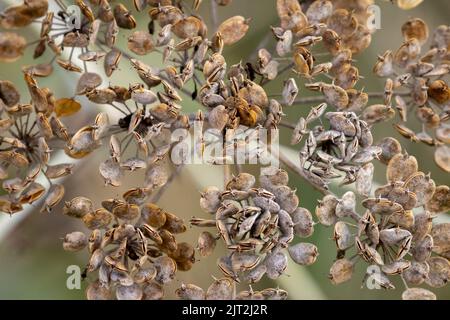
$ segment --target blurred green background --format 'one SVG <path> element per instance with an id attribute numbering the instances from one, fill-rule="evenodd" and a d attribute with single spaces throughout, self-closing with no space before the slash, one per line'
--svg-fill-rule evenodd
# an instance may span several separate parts
<path id="1" fill-rule="evenodd" d="M 61 238 L 67 233 L 76 230 L 87 231 L 80 222 L 61 215 L 61 204 L 51 214 L 40 214 L 38 208 L 27 214 L 18 214 L 11 218 L 5 215 L 0 217 L 0 299 L 84 299 L 85 281 L 80 290 L 67 290 L 66 285 L 66 268 L 70 265 L 84 266 L 88 258 L 86 253 L 69 253 L 63 251 Z M 332 229 L 317 225 L 313 237 L 302 240 L 317 244 L 320 255 L 312 267 L 300 267 L 291 262 L 286 274 L 277 281 L 264 280 L 253 288 L 278 287 L 288 290 L 290 299 L 399 299 L 404 286 L 398 281 L 394 283 L 398 289 L 389 291 L 361 288 L 366 265 L 358 262 L 352 281 L 334 287 L 327 278 L 329 269 L 335 257 L 335 246 L 332 240 Z M 382 10 L 381 29 L 374 35 L 371 47 L 355 58 L 361 73 L 365 78 L 357 83 L 358 88 L 365 87 L 367 91 L 382 91 L 384 82 L 370 74 L 378 53 L 382 54 L 386 49 L 396 50 L 401 43 L 400 26 L 410 17 L 420 17 L 426 21 L 431 31 L 438 25 L 449 23 L 450 2 L 446 0 L 427 0 L 414 10 L 402 11 L 389 2 L 377 1 Z M 186 168 L 160 200 L 160 205 L 187 220 L 192 216 L 207 217 L 199 208 L 199 191 L 207 185 L 223 185 L 223 172 L 221 168 L 196 165 L 191 165 Z M 241 41 L 225 50 L 228 65 L 247 59 L 270 30 L 268 26 L 276 26 L 280 23 L 275 11 L 275 0 L 234 0 L 232 4 L 219 10 L 219 21 L 237 14 L 252 18 L 251 27 L 246 37 Z M 128 188 L 142 185 L 143 177 L 138 174 L 128 177 L 121 188 L 103 187 L 103 182 L 98 173 L 98 164 L 105 158 L 107 151 L 103 149 L 77 165 L 75 173 L 64 181 L 66 188 L 66 200 L 81 195 L 91 197 L 99 207 L 101 199 L 118 197 Z M 392 130 L 391 122 L 376 127 L 375 142 L 389 134 L 401 140 L 407 151 L 417 157 L 422 171 L 431 173 L 437 184 L 450 184 L 450 177 L 438 169 L 432 159 L 432 149 L 424 145 L 408 142 Z M 189 273 L 179 272 L 175 281 L 166 289 L 166 298 L 172 298 L 174 289 L 182 282 L 192 282 L 206 289 L 213 279 L 209 275 L 221 276 L 215 261 L 225 249 L 220 244 L 214 255 L 200 260 Z M 52 87 L 57 98 L 72 96 L 76 78 L 57 69 L 51 78 L 39 80 L 40 85 Z M 34 63 L 29 57 L 33 49 L 29 49 L 26 57 L 13 64 L 0 64 L 0 78 L 11 80 L 26 93 L 20 66 Z M 291 173 L 290 185 L 297 188 L 301 205 L 313 212 L 319 195 L 300 178 Z M 93 116 L 100 109 L 82 99 L 85 117 L 73 116 L 64 121 L 73 129 L 90 122 Z M 109 82 L 125 85 L 138 81 L 128 63 L 123 60 L 118 70 Z M 288 121 L 294 122 L 308 111 L 311 105 L 285 107 Z M 187 232 L 179 239 L 194 243 L 202 229 L 188 228 Z M 199 12 L 207 21 L 211 21 L 209 10 L 210 0 L 204 0 Z M 189 112 L 197 110 L 198 106 L 185 96 L 183 103 L 184 111 Z M 384 167 L 377 163 L 375 181 L 384 185 Z M 161 62 L 160 55 L 152 54 L 142 60 L 149 64 L 159 66 Z M 450 299 L 450 287 L 434 290 L 440 299 Z M 267 86 L 269 93 L 281 92 L 282 81 L 275 81 Z M 146 13 L 136 14 L 138 28 L 145 29 L 147 18 Z M 287 145 L 290 133 L 282 128 L 281 142 Z M 119 45 L 124 45 L 129 32 L 120 32 Z M 30 42 L 36 38 L 36 32 L 22 32 Z M 299 97 L 311 95 L 306 89 L 300 87 Z M 95 68 L 103 68 L 101 63 L 89 67 L 91 72 Z M 258 167 L 246 167 L 250 171 L 258 174 Z M 120 1 L 132 9 L 132 1 Z M 48 61 L 51 56 L 45 55 L 38 62 Z M 274 48 L 272 37 L 266 48 Z M 1 0 L 0 9 L 6 7 L 5 1 Z M 23 101 L 29 99 L 24 92 Z M 343 190 L 335 190 L 340 195 Z M 448 215 L 439 219 L 448 219 Z"/>

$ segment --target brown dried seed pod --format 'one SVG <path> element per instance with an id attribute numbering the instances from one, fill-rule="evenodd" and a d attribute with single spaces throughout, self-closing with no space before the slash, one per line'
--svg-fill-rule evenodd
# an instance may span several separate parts
<path id="1" fill-rule="evenodd" d="M 306 12 L 306 15 L 310 24 L 325 22 L 333 12 L 333 5 L 331 1 L 325 0 L 319 0 L 311 3 Z"/>
<path id="2" fill-rule="evenodd" d="M 233 280 L 230 278 L 224 277 L 226 278 L 215 279 L 213 283 L 208 287 L 205 298 L 207 299 L 205 300 L 231 300 L 233 297 Z"/>
<path id="3" fill-rule="evenodd" d="M 337 285 L 345 282 L 351 279 L 352 275 L 353 275 L 354 265 L 350 260 L 343 258 L 335 261 L 331 267 L 330 270 L 329 274 L 329 278 L 333 284 Z"/>
<path id="4" fill-rule="evenodd" d="M 77 251 L 81 250 L 88 245 L 88 240 L 85 234 L 81 232 L 73 232 L 68 234 L 67 234 L 64 239 L 63 246 L 64 250 L 69 251 Z"/>
<path id="5" fill-rule="evenodd" d="M 237 42 L 243 38 L 249 29 L 249 25 L 250 19 L 247 19 L 241 16 L 234 16 L 222 22 L 217 31 L 221 36 L 225 45 L 231 45 Z"/>
<path id="6" fill-rule="evenodd" d="M 182 283 L 180 288 L 178 288 L 175 292 L 178 298 L 185 300 L 204 300 L 205 298 L 205 293 L 203 289 L 193 284 L 186 284 Z"/>
<path id="7" fill-rule="evenodd" d="M 349 98 L 347 92 L 342 88 L 333 84 L 331 85 L 327 84 L 323 84 L 321 89 L 325 97 L 327 103 L 336 107 L 336 109 L 340 110 L 344 109 L 348 106 L 349 102 Z"/>
<path id="8" fill-rule="evenodd" d="M 159 300 L 163 298 L 164 296 L 164 292 L 162 286 L 155 282 L 150 282 L 143 287 L 143 299 L 146 300 Z"/>
<path id="9" fill-rule="evenodd" d="M 77 218 L 81 218 L 85 216 L 87 214 L 93 211 L 93 204 L 91 200 L 85 197 L 78 197 L 74 198 L 70 201 L 65 203 L 64 207 L 63 208 L 63 213 L 69 216 Z"/>
<path id="10" fill-rule="evenodd" d="M 297 264 L 304 265 L 310 265 L 314 263 L 319 255 L 317 247 L 315 245 L 308 243 L 299 243 L 297 244 L 289 247 L 288 250 L 291 257 Z"/>
<path id="11" fill-rule="evenodd" d="M 428 88 L 427 92 L 429 97 L 430 97 L 438 103 L 443 104 L 450 100 L 450 88 L 449 88 L 447 83 L 443 80 L 436 80 L 432 82 L 431 82 Z"/>
<path id="12" fill-rule="evenodd" d="M 308 25 L 308 20 L 306 16 L 302 11 L 300 4 L 295 0 L 277 0 L 277 12 L 279 17 L 281 21 L 281 27 L 286 30 L 286 29 L 290 29 L 295 33 L 299 31 Z"/>
<path id="13" fill-rule="evenodd" d="M 172 233 L 182 233 L 186 231 L 186 227 L 183 220 L 175 215 L 168 212 L 165 212 L 166 217 L 166 221 L 162 228 L 163 228 Z"/>
<path id="14" fill-rule="evenodd" d="M 6 106 L 11 107 L 19 103 L 20 99 L 20 94 L 19 92 L 13 83 L 7 80 L 1 80 L 0 83 L 0 98 L 1 100 Z"/>
<path id="15" fill-rule="evenodd" d="M 176 22 L 171 29 L 174 34 L 178 37 L 182 39 L 192 38 L 198 36 L 205 36 L 206 32 L 206 26 L 204 22 L 199 18 L 195 16 L 189 16 Z"/>
<path id="16" fill-rule="evenodd" d="M 88 228 L 92 230 L 97 229 L 102 229 L 107 227 L 111 222 L 113 217 L 111 213 L 107 210 L 103 208 L 101 208 L 91 212 L 90 212 L 85 215 L 84 215 L 82 219 L 86 226 Z"/>
<path id="17" fill-rule="evenodd" d="M 271 279 L 276 279 L 280 277 L 285 271 L 287 267 L 288 260 L 286 254 L 282 251 L 273 251 L 267 256 L 265 260 L 266 272 L 267 276 Z"/>
<path id="18" fill-rule="evenodd" d="M 98 279 L 97 281 L 91 282 L 88 286 L 86 290 L 86 296 L 88 300 L 108 300 L 112 299 L 112 293 L 109 288 L 108 288 L 102 284 Z"/>
<path id="19" fill-rule="evenodd" d="M 340 250 L 345 250 L 352 246 L 353 244 L 353 240 L 352 235 L 348 226 L 345 222 L 339 221 L 335 224 L 334 229 L 334 239 L 336 243 L 337 248 Z"/>
<path id="20" fill-rule="evenodd" d="M 204 257 L 209 256 L 214 251 L 216 244 L 216 239 L 210 232 L 204 231 L 199 235 L 197 248 L 201 256 Z"/>
<path id="21" fill-rule="evenodd" d="M 45 201 L 40 211 L 43 212 L 49 212 L 61 201 L 64 196 L 65 192 L 65 189 L 63 185 L 57 184 L 53 184 L 50 188 L 47 195 L 45 199 Z"/>
<path id="22" fill-rule="evenodd" d="M 154 49 L 154 45 L 152 37 L 148 32 L 144 31 L 136 31 L 128 37 L 128 49 L 133 52 L 139 55 L 145 55 L 149 53 Z"/>
<path id="23" fill-rule="evenodd" d="M 234 189 L 239 190 L 248 190 L 254 186 L 256 180 L 254 176 L 250 174 L 246 173 L 241 173 L 237 176 L 235 176 L 226 184 L 226 189 L 230 190 Z"/>
<path id="24" fill-rule="evenodd" d="M 82 95 L 88 93 L 102 84 L 102 78 L 97 73 L 89 72 L 84 72 L 80 77 L 77 84 L 75 92 L 78 95 Z"/>
<path id="25" fill-rule="evenodd" d="M 380 122 L 387 121 L 391 119 L 395 116 L 395 110 L 390 106 L 388 106 L 380 104 L 376 104 L 368 107 L 362 112 L 361 119 L 365 121 L 369 125 L 371 125 Z"/>
<path id="26" fill-rule="evenodd" d="M 177 263 L 190 262 L 195 262 L 195 250 L 193 246 L 185 242 L 181 242 L 177 244 L 177 249 L 169 254 L 171 258 L 175 260 Z"/>
<path id="27" fill-rule="evenodd" d="M 288 174 L 285 170 L 275 167 L 266 167 L 268 168 L 264 168 L 259 177 L 259 179 L 261 186 L 269 190 L 270 190 L 278 186 L 285 186 L 289 183 L 289 178 Z"/>
<path id="28" fill-rule="evenodd" d="M 115 159 L 110 158 L 101 163 L 99 167 L 99 171 L 105 182 L 105 185 L 110 185 L 116 187 L 121 185 L 121 179 L 123 175 L 123 171 L 119 163 L 114 160 Z"/>
<path id="29" fill-rule="evenodd" d="M 450 172 L 450 148 L 447 146 L 444 145 L 437 147 L 434 154 L 434 159 L 437 165 L 443 170 L 447 172 Z"/>
<path id="30" fill-rule="evenodd" d="M 308 209 L 304 208 L 298 207 L 295 211 L 291 213 L 292 221 L 294 224 L 294 231 L 297 236 L 304 238 L 306 238 L 312 235 L 314 231 L 314 224 L 313 220 L 312 215 Z"/>
<path id="31" fill-rule="evenodd" d="M 143 295 L 143 292 L 141 288 L 138 284 L 132 284 L 128 286 L 122 285 L 118 285 L 116 289 L 116 298 L 119 300 L 141 300 Z"/>
<path id="32" fill-rule="evenodd" d="M 442 254 L 450 250 L 450 223 L 439 223 L 441 224 L 434 225 L 432 228 L 431 235 L 433 239 L 433 243 L 432 245 L 433 251 L 437 253 L 438 254 Z"/>
<path id="33" fill-rule="evenodd" d="M 430 212 L 428 211 L 422 211 L 424 212 L 417 213 L 415 216 L 415 221 L 413 229 L 414 240 L 419 241 L 423 239 L 427 234 L 429 234 L 432 228 L 432 216 Z"/>
<path id="34" fill-rule="evenodd" d="M 411 251 L 415 260 L 418 262 L 423 262 L 427 260 L 430 257 L 433 250 L 434 241 L 432 236 L 428 234 L 421 240 L 417 241 Z"/>
<path id="35" fill-rule="evenodd" d="M 444 212 L 450 210 L 450 189 L 449 187 L 445 185 L 441 185 L 441 186 L 436 187 L 434 194 L 430 201 L 426 203 L 425 208 L 430 211 L 436 213 Z"/>
<path id="36" fill-rule="evenodd" d="M 418 164 L 416 159 L 414 156 L 410 156 L 406 154 L 402 154 L 398 153 L 392 157 L 388 164 L 386 172 L 387 179 L 389 182 L 404 181 L 408 179 L 411 176 L 418 171 Z"/>
<path id="37" fill-rule="evenodd" d="M 448 126 L 441 125 L 440 127 L 436 129 L 435 134 L 436 132 L 436 137 L 438 140 L 443 142 L 447 144 L 450 144 L 450 127 Z"/>
<path id="38" fill-rule="evenodd" d="M 450 279 L 450 262 L 446 258 L 440 257 L 432 257 L 427 260 L 428 266 L 429 264 L 430 270 L 428 276 L 425 280 L 427 284 L 435 288 L 439 288 L 445 286 Z"/>
<path id="39" fill-rule="evenodd" d="M 290 187 L 286 186 L 278 186 L 272 190 L 276 198 L 277 203 L 280 204 L 281 209 L 285 210 L 286 212 L 291 213 L 298 207 L 299 203 L 299 199 L 296 194 L 296 190 L 292 190 Z"/>
<path id="40" fill-rule="evenodd" d="M 432 292 L 428 290 L 421 288 L 407 288 L 402 294 L 402 300 L 437 300 L 436 295 Z"/>
<path id="41" fill-rule="evenodd" d="M 404 39 L 407 41 L 413 38 L 417 39 L 421 44 L 425 43 L 427 41 L 429 33 L 427 24 L 421 19 L 419 18 L 411 18 L 401 26 L 403 27 L 401 28 Z"/>
<path id="42" fill-rule="evenodd" d="M 316 208 L 315 213 L 320 223 L 326 226 L 330 226 L 334 224 L 338 219 L 335 212 L 338 201 L 336 197 L 332 195 L 326 195 L 319 203 L 317 207 Z"/>
<path id="43" fill-rule="evenodd" d="M 374 172 L 374 166 L 373 164 L 369 162 L 359 169 L 357 173 L 355 184 L 356 189 L 358 193 L 359 194 L 367 197 L 368 196 L 370 195 L 372 187 L 373 176 Z"/>
<path id="44" fill-rule="evenodd" d="M 122 220 L 129 221 L 133 220 L 139 217 L 140 215 L 140 207 L 134 204 L 120 204 L 116 206 L 115 206 L 112 212 L 115 217 Z"/>
<path id="45" fill-rule="evenodd" d="M 166 215 L 164 211 L 155 204 L 151 203 L 147 203 L 143 205 L 141 213 L 146 222 L 147 223 L 152 227 L 157 228 L 161 228 L 166 222 Z"/>
<path id="46" fill-rule="evenodd" d="M 403 275 L 406 281 L 414 285 L 419 285 L 423 283 L 428 276 L 429 271 L 430 269 L 429 265 L 425 262 L 418 262 L 413 260 L 410 267 L 403 273 Z"/>
<path id="47" fill-rule="evenodd" d="M 416 203 L 416 207 L 422 206 L 429 202 L 433 195 L 436 189 L 435 182 L 431 179 L 429 175 L 426 175 L 422 172 L 417 172 L 409 177 L 404 183 L 404 187 L 409 191 L 414 193 L 416 197 L 417 201 Z"/>
<path id="48" fill-rule="evenodd" d="M 390 275 L 401 274 L 411 266 L 411 262 L 406 260 L 398 260 L 400 261 L 395 261 L 389 264 L 383 265 L 381 266 L 382 271 L 388 275 Z"/>
<path id="49" fill-rule="evenodd" d="M 24 51 L 26 47 L 26 42 L 25 38 L 15 33 L 9 32 L 0 32 L 0 61 L 5 62 L 14 62 L 22 56 Z"/>

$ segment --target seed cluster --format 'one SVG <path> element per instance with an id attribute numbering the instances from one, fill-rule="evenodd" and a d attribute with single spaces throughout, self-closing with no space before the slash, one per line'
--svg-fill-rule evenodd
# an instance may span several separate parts
<path id="1" fill-rule="evenodd" d="M 450 172 L 449 160 L 450 156 L 450 149 L 447 145 L 450 141 L 450 130 L 448 125 L 450 96 L 450 90 L 448 86 L 449 72 L 450 72 L 448 47 L 450 35 L 450 30 L 448 26 L 439 26 L 430 37 L 427 24 L 421 18 L 412 18 L 403 24 L 401 30 L 405 42 L 394 52 L 388 50 L 383 55 L 379 56 L 373 70 L 377 76 L 386 78 L 384 104 L 391 107 L 391 101 L 393 97 L 400 121 L 393 126 L 402 136 L 415 142 L 421 142 L 435 148 L 434 158 L 437 165 L 446 172 Z M 413 111 L 416 117 L 421 124 L 421 131 L 412 129 L 407 116 Z M 425 45 L 429 38 L 431 38 L 430 48 L 424 51 Z"/>
<path id="2" fill-rule="evenodd" d="M 416 157 L 409 155 L 400 141 L 388 135 L 374 143 L 373 129 L 395 119 L 394 129 L 404 137 L 433 147 L 435 163 L 445 172 L 450 172 L 449 125 L 450 92 L 448 87 L 450 27 L 442 24 L 431 34 L 421 18 L 411 18 L 400 27 L 404 42 L 396 52 L 387 51 L 378 57 L 372 73 L 387 80 L 379 92 L 366 92 L 354 57 L 369 47 L 375 30 L 371 25 L 373 0 L 272 0 L 279 22 L 267 28 L 265 36 L 250 55 L 230 64 L 226 50 L 238 50 L 256 18 L 244 13 L 222 17 L 221 7 L 239 8 L 239 0 L 192 0 L 134 0 L 132 6 L 113 0 L 22 0 L 9 7 L 0 7 L 0 63 L 17 63 L 30 50 L 36 63 L 21 67 L 27 90 L 22 94 L 10 80 L 0 79 L 0 177 L 5 195 L 0 197 L 0 211 L 12 215 L 41 199 L 43 212 L 49 212 L 63 202 L 65 187 L 54 180 L 70 175 L 76 168 L 74 163 L 54 163 L 53 154 L 63 152 L 75 162 L 108 149 L 97 168 L 107 187 L 120 187 L 131 172 L 142 171 L 143 183 L 100 203 L 93 195 L 64 202 L 62 213 L 78 219 L 90 233 L 75 231 L 64 236 L 63 248 L 68 251 L 88 250 L 90 257 L 82 276 L 88 280 L 87 299 L 161 299 L 168 296 L 165 285 L 177 278 L 177 271 L 191 271 L 196 256 L 206 260 L 215 250 L 219 239 L 227 248 L 217 263 L 221 275 L 205 290 L 192 283 L 181 283 L 174 294 L 181 299 L 286 299 L 289 293 L 279 288 L 259 288 L 261 279 L 286 276 L 289 257 L 298 265 L 309 266 L 317 260 L 319 250 L 314 243 L 296 241 L 312 236 L 317 223 L 334 228 L 337 255 L 328 275 L 334 285 L 351 280 L 356 262 L 362 260 L 380 272 L 370 275 L 381 288 L 394 288 L 390 276 L 399 275 L 406 286 L 402 299 L 436 299 L 435 293 L 418 286 L 444 287 L 450 278 L 450 232 L 448 223 L 433 223 L 433 219 L 450 211 L 450 187 L 436 184 L 430 175 L 420 171 Z M 177 241 L 175 236 L 186 231 L 182 218 L 163 209 L 156 203 L 184 166 L 171 157 L 177 144 L 192 135 L 196 143 L 192 153 L 206 159 L 206 150 L 221 144 L 223 152 L 207 162 L 225 167 L 224 187 L 212 185 L 201 192 L 200 206 L 210 217 L 192 217 L 190 225 L 211 228 L 199 234 L 197 245 Z M 276 158 L 281 165 L 262 167 L 258 180 L 239 163 L 231 166 L 229 153 L 246 146 L 267 129 L 266 151 L 244 156 L 245 161 Z M 299 191 L 289 187 L 288 168 L 323 195 L 313 215 L 307 208 L 299 207 Z M 57 70 L 77 76 L 72 96 L 62 96 L 43 85 L 46 79 L 54 77 Z M 270 147 L 283 129 L 289 130 L 290 143 L 298 149 L 297 162 Z M 374 188 L 375 163 L 386 164 L 386 185 Z M 307 107 L 307 115 L 292 124 L 285 120 L 283 111 Z M 396 0 L 399 9 L 412 9 L 423 0 Z M 85 119 L 87 104 L 103 109 L 92 118 Z M 118 78 L 125 69 L 135 78 L 124 86 Z M 189 112 L 183 108 L 187 99 L 197 104 L 199 111 Z M 30 26 L 39 25 L 38 37 L 27 39 Z M 347 185 L 352 190 L 341 194 L 335 186 Z M 421 130 L 415 130 L 416 124 L 407 113 L 414 112 Z M 157 63 L 146 58 L 161 55 Z M 239 283 L 250 287 L 239 292 Z M 173 138 L 182 129 L 183 135 Z"/>
<path id="3" fill-rule="evenodd" d="M 191 218 L 191 224 L 203 227 L 214 227 L 226 245 L 230 253 L 219 260 L 218 265 L 221 271 L 227 276 L 238 282 L 244 281 L 250 283 L 256 283 L 265 275 L 271 279 L 276 279 L 285 273 L 288 260 L 287 255 L 283 249 L 288 248 L 289 255 L 299 265 L 310 265 L 314 263 L 318 255 L 317 247 L 309 243 L 303 243 L 291 244 L 295 234 L 304 238 L 313 234 L 313 225 L 312 216 L 307 209 L 298 207 L 299 201 L 294 190 L 287 186 L 289 176 L 283 169 L 271 168 L 260 176 L 260 187 L 255 186 L 256 180 L 254 176 L 243 172 L 227 183 L 226 190 L 222 191 L 215 187 L 208 187 L 202 194 L 200 205 L 203 210 L 215 216 L 214 219 Z M 206 256 L 212 253 L 216 244 L 216 237 L 208 232 L 202 232 L 198 240 L 198 248 L 200 255 Z"/>
<path id="4" fill-rule="evenodd" d="M 177 242 L 175 235 L 187 231 L 182 219 L 150 202 L 142 202 L 141 190 L 132 189 L 123 194 L 123 199 L 109 199 L 102 201 L 102 208 L 94 209 L 93 201 L 84 197 L 77 197 L 66 203 L 63 209 L 64 214 L 82 220 L 91 231 L 89 237 L 79 231 L 72 232 L 65 236 L 63 246 L 66 251 L 78 251 L 87 248 L 91 256 L 84 272 L 85 277 L 93 273 L 98 273 L 97 280 L 91 282 L 86 292 L 88 299 L 109 299 L 115 296 L 119 300 L 161 299 L 164 295 L 163 286 L 173 280 L 177 270 L 186 271 L 190 270 L 195 260 L 195 252 L 193 246 L 185 242 Z"/>

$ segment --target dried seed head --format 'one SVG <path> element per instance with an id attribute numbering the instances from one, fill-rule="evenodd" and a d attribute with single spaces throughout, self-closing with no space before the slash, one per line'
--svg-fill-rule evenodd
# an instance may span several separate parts
<path id="1" fill-rule="evenodd" d="M 71 233 L 70 233 L 65 236 L 63 246 L 64 250 L 69 251 L 77 251 L 81 250 L 88 245 L 88 240 L 85 234 L 81 232 L 73 232 Z"/>

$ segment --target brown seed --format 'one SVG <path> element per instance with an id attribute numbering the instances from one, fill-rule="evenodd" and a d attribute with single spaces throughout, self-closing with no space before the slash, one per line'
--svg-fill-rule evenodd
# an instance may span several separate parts
<path id="1" fill-rule="evenodd" d="M 437 147 L 435 152 L 434 154 L 434 158 L 437 165 L 443 170 L 447 172 L 450 172 L 450 148 L 447 146 L 443 145 L 438 147 Z"/>
<path id="2" fill-rule="evenodd" d="M 428 276 L 429 270 L 430 270 L 429 266 L 426 262 L 422 262 L 412 261 L 410 268 L 407 269 L 403 274 L 404 277 L 407 282 L 412 284 L 415 285 L 419 285 L 423 283 Z"/>
<path id="3" fill-rule="evenodd" d="M 203 289 L 193 284 L 184 284 L 182 283 L 180 288 L 178 288 L 175 292 L 178 298 L 185 300 L 204 300 L 205 298 L 205 293 Z"/>
<path id="4" fill-rule="evenodd" d="M 428 290 L 421 288 L 409 288 L 403 292 L 402 295 L 402 300 L 435 300 L 437 299 L 435 294 Z"/>
<path id="5" fill-rule="evenodd" d="M 326 195 L 319 203 L 317 207 L 316 208 L 315 213 L 320 223 L 326 226 L 330 226 L 334 224 L 337 220 L 338 219 L 335 212 L 338 201 L 335 196 L 330 195 Z"/>
<path id="6" fill-rule="evenodd" d="M 418 171 L 418 164 L 416 159 L 414 156 L 410 156 L 406 154 L 397 154 L 392 157 L 388 164 L 386 173 L 388 182 L 404 181 L 412 175 Z"/>
<path id="7" fill-rule="evenodd" d="M 133 52 L 139 55 L 145 55 L 152 51 L 154 48 L 153 40 L 151 35 L 148 32 L 144 31 L 135 31 L 128 39 L 128 49 Z"/>
<path id="8" fill-rule="evenodd" d="M 450 261 L 442 257 L 437 257 L 432 257 L 427 260 L 428 265 L 430 266 L 430 270 L 428 276 L 425 280 L 427 284 L 435 288 L 439 288 L 445 286 L 450 279 Z"/>
<path id="9" fill-rule="evenodd" d="M 78 197 L 74 198 L 70 201 L 65 203 L 63 210 L 63 213 L 69 216 L 77 218 L 81 218 L 85 216 L 87 214 L 93 211 L 93 204 L 91 200 L 87 198 L 83 197 Z"/>
<path id="10" fill-rule="evenodd" d="M 221 278 L 219 279 L 215 279 L 213 283 L 208 287 L 206 294 L 206 300 L 228 300 L 232 299 L 233 295 L 233 280 L 229 278 Z"/>
<path id="11" fill-rule="evenodd" d="M 427 39 L 429 34 L 427 25 L 422 19 L 418 18 L 411 18 L 401 26 L 403 27 L 401 28 L 404 39 L 407 41 L 413 38 L 417 39 L 422 45 Z"/>
<path id="12" fill-rule="evenodd" d="M 344 258 L 343 259 L 339 259 L 334 262 L 330 269 L 329 276 L 329 278 L 333 284 L 337 285 L 347 281 L 351 279 L 353 272 L 354 268 L 354 264 L 349 260 L 348 260 Z"/>
<path id="13" fill-rule="evenodd" d="M 234 16 L 222 22 L 217 31 L 221 34 L 223 41 L 225 45 L 231 45 L 237 42 L 244 37 L 247 32 L 249 28 L 249 24 L 250 20 L 245 18 L 241 16 Z"/>
<path id="14" fill-rule="evenodd" d="M 297 32 L 307 26 L 308 20 L 306 16 L 302 11 L 300 4 L 295 0 L 277 0 L 277 9 L 278 15 L 281 21 L 281 27 L 286 30 L 287 29 L 292 29 L 293 32 Z"/>
<path id="15" fill-rule="evenodd" d="M 70 233 L 65 236 L 63 246 L 64 250 L 69 251 L 77 251 L 81 250 L 86 246 L 88 242 L 87 238 L 85 234 L 81 232 L 73 232 L 71 233 Z"/>
<path id="16" fill-rule="evenodd" d="M 97 229 L 102 229 L 107 227 L 111 222 L 113 217 L 111 213 L 105 209 L 101 208 L 96 210 L 85 215 L 82 219 L 86 226 L 87 227 L 92 230 Z"/>
<path id="17" fill-rule="evenodd" d="M 450 250 L 450 223 L 439 223 L 441 224 L 434 225 L 431 232 L 431 235 L 433 239 L 433 243 L 432 245 L 433 251 L 437 253 L 437 254 L 441 254 L 446 252 Z"/>
<path id="18" fill-rule="evenodd" d="M 288 250 L 291 257 L 297 264 L 304 265 L 310 265 L 314 263 L 319 255 L 317 247 L 315 245 L 308 243 L 299 243 L 297 244 L 289 247 Z"/>
<path id="19" fill-rule="evenodd" d="M 44 205 L 42 206 L 41 211 L 42 212 L 47 211 L 45 212 L 50 212 L 52 209 L 54 207 L 61 201 L 64 196 L 65 192 L 65 189 L 63 185 L 57 184 L 55 184 L 51 186 L 45 199 Z"/>
<path id="20" fill-rule="evenodd" d="M 204 257 L 209 256 L 214 251 L 216 244 L 216 239 L 210 232 L 204 231 L 206 232 L 203 232 L 199 235 L 197 248 L 201 256 Z"/>
<path id="21" fill-rule="evenodd" d="M 426 209 L 432 212 L 437 213 L 444 212 L 450 210 L 450 189 L 449 187 L 445 185 L 441 185 L 441 186 L 436 187 L 434 194 L 430 201 L 425 205 Z"/>
<path id="22" fill-rule="evenodd" d="M 26 40 L 21 36 L 15 33 L 9 32 L 0 32 L 0 61 L 5 62 L 14 62 L 22 56 L 24 51 L 26 47 Z"/>

